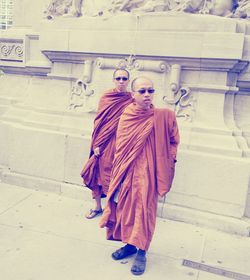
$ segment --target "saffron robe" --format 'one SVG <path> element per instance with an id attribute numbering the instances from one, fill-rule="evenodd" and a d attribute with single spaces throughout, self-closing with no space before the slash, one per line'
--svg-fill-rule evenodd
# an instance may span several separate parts
<path id="1" fill-rule="evenodd" d="M 126 106 L 132 102 L 131 92 L 118 92 L 115 88 L 104 93 L 100 99 L 97 112 L 97 115 L 94 121 L 94 129 L 92 135 L 90 154 L 89 158 L 82 171 L 81 172 L 81 176 L 85 185 L 92 190 L 92 194 L 93 198 L 100 196 L 105 196 L 107 193 L 110 180 L 110 175 L 114 156 L 116 133 L 118 124 L 120 117 Z M 100 148 L 100 156 L 96 157 L 94 154 L 94 149 L 98 147 Z"/>
<path id="2" fill-rule="evenodd" d="M 177 149 L 179 142 L 179 135 L 178 128 L 174 112 L 167 109 L 157 109 L 153 107 L 148 110 L 139 109 L 137 105 L 132 103 L 125 110 L 120 119 L 117 132 L 116 145 L 116 151 L 114 159 L 110 185 L 107 197 L 107 203 L 100 222 L 100 227 L 107 227 L 107 239 L 114 240 L 120 240 L 125 243 L 133 245 L 143 250 L 148 250 L 155 229 L 158 195 L 163 196 L 170 190 L 174 174 Z M 117 197 L 118 192 L 118 199 L 117 204 L 114 199 Z"/>

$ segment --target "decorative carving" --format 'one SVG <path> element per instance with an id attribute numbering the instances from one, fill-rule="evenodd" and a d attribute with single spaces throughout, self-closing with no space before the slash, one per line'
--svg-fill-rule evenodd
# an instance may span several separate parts
<path id="1" fill-rule="evenodd" d="M 93 69 L 92 70 L 93 61 L 91 60 L 85 60 L 84 68 L 83 77 L 84 84 L 85 82 L 86 84 L 91 82 Z"/>
<path id="2" fill-rule="evenodd" d="M 174 106 L 175 108 L 176 116 L 179 118 L 184 118 L 184 120 L 188 121 L 192 121 L 194 113 L 194 102 L 195 100 L 192 95 L 191 92 L 190 88 L 186 87 L 181 87 L 175 95 L 173 100 L 168 100 L 167 96 L 165 96 L 164 95 L 163 100 L 171 106 Z"/>
<path id="3" fill-rule="evenodd" d="M 148 71 L 160 73 L 168 72 L 170 69 L 169 65 L 164 61 L 154 60 L 156 61 L 150 60 L 138 60 L 133 56 L 129 56 L 128 58 L 124 59 L 117 59 L 99 58 L 96 60 L 96 64 L 98 68 L 103 69 L 114 69 L 118 68 L 123 69 L 127 69 L 130 71 Z"/>
<path id="4" fill-rule="evenodd" d="M 165 62 L 164 61 L 160 61 L 144 60 L 135 60 L 133 64 L 135 69 L 135 70 L 140 71 L 148 71 L 157 72 L 161 73 L 168 72 L 170 69 L 169 65 Z"/>
<path id="5" fill-rule="evenodd" d="M 73 15 L 77 17 L 78 17 L 82 16 L 82 10 L 83 0 L 73 0 L 74 10 Z"/>
<path id="6" fill-rule="evenodd" d="M 180 84 L 181 67 L 181 65 L 177 64 L 173 64 L 171 67 L 170 85 L 171 92 L 169 100 L 173 100 L 174 94 L 179 90 Z"/>
<path id="7" fill-rule="evenodd" d="M 238 5 L 238 0 L 143 0 L 145 1 L 137 0 L 124 0 L 126 1 L 118 0 L 114 0 L 106 9 L 97 13 L 97 15 L 102 15 L 107 14 L 111 15 L 120 12 L 133 12 L 137 13 L 154 12 L 162 12 L 166 11 L 177 12 L 198 13 L 203 14 L 211 14 L 221 16 L 232 17 Z M 244 2 L 243 7 L 247 4 L 248 0 L 241 0 L 240 2 Z"/>
<path id="8" fill-rule="evenodd" d="M 148 1 L 144 1 L 144 3 L 141 7 L 133 9 L 133 12 L 159 12 L 166 11 L 170 10 L 170 0 L 146 0 Z"/>
<path id="9" fill-rule="evenodd" d="M 22 57 L 23 55 L 23 47 L 19 45 L 15 46 L 15 53 L 18 57 Z"/>
<path id="10" fill-rule="evenodd" d="M 111 69 L 122 68 L 126 68 L 127 64 L 127 61 L 124 59 L 116 59 L 102 58 L 98 58 L 96 61 L 96 66 L 101 69 Z"/>
<path id="11" fill-rule="evenodd" d="M 183 12 L 191 13 L 210 14 L 220 16 L 228 17 L 232 17 L 238 5 L 238 1 L 236 0 L 175 0 L 176 4 L 177 4 L 172 10 L 172 11 Z"/>
<path id="12" fill-rule="evenodd" d="M 46 9 L 44 12 L 46 18 L 51 20 L 58 16 L 69 16 L 78 17 L 82 16 L 82 10 L 83 0 L 51 0 Z"/>
<path id="13" fill-rule="evenodd" d="M 120 8 L 119 11 L 125 11 L 146 12 L 151 12 L 164 11 L 169 9 L 169 0 L 133 0 L 129 1 L 122 1 L 125 2 Z"/>
<path id="14" fill-rule="evenodd" d="M 1 42 L 0 45 L 0 59 L 2 60 L 19 61 L 23 61 L 24 52 L 23 49 L 23 43 L 9 42 Z"/>
<path id="15" fill-rule="evenodd" d="M 96 15 L 102 16 L 107 14 L 110 15 L 114 14 L 118 12 L 131 12 L 134 8 L 138 8 L 146 1 L 144 0 L 113 0 L 108 7 L 105 8 L 107 9 L 104 9 L 98 12 Z"/>
<path id="16" fill-rule="evenodd" d="M 97 8 L 92 8 L 92 12 L 86 12 L 84 7 L 85 14 L 93 16 L 102 16 L 105 18 L 121 12 L 147 13 L 148 12 L 183 12 L 190 13 L 209 14 L 227 17 L 231 17 L 250 18 L 250 5 L 249 0 L 177 0 L 112 0 L 106 7 L 100 10 Z M 82 8 L 84 4 L 87 10 L 86 0 L 51 0 L 44 13 L 47 19 L 52 19 L 57 16 L 70 16 L 77 17 L 82 16 Z"/>
<path id="17" fill-rule="evenodd" d="M 234 14 L 234 17 L 245 18 L 250 18 L 250 4 L 249 0 L 240 0 L 238 4 L 238 6 Z"/>
<path id="18" fill-rule="evenodd" d="M 94 111 L 94 107 L 89 104 L 90 95 L 91 97 L 94 93 L 94 91 L 89 84 L 85 83 L 84 81 L 79 79 L 79 80 L 76 81 L 72 88 L 69 107 L 70 110 L 74 110 L 79 107 L 81 108 L 80 112 L 89 112 Z"/>
<path id="19" fill-rule="evenodd" d="M 210 14 L 219 16 L 228 17 L 233 17 L 236 9 L 238 6 L 238 1 L 236 0 L 213 0 L 212 2 L 212 6 L 209 11 Z"/>
<path id="20" fill-rule="evenodd" d="M 171 67 L 170 79 L 169 84 L 170 82 L 170 88 L 167 93 L 167 95 L 163 98 L 167 98 L 169 104 L 174 102 L 175 95 L 178 91 L 180 87 L 180 81 L 181 69 L 181 65 L 177 64 L 173 64 Z"/>
<path id="21" fill-rule="evenodd" d="M 170 79 L 169 84 L 170 82 L 170 90 L 168 90 L 167 95 L 163 97 L 163 100 L 175 110 L 176 114 L 177 117 L 181 117 L 187 120 L 191 121 L 193 117 L 194 111 L 194 99 L 192 95 L 191 96 L 191 92 L 190 88 L 186 87 L 180 87 L 181 67 L 181 65 L 177 64 L 173 64 L 171 67 Z"/>
<path id="22" fill-rule="evenodd" d="M 68 13 L 72 4 L 72 0 L 51 0 L 51 1 L 48 5 L 45 11 L 44 12 L 46 18 L 49 19 L 53 19 L 54 17 L 63 15 Z"/>
<path id="23" fill-rule="evenodd" d="M 212 6 L 212 1 L 214 0 L 175 0 L 176 4 L 176 6 L 171 11 L 178 12 L 197 13 L 208 14 Z"/>

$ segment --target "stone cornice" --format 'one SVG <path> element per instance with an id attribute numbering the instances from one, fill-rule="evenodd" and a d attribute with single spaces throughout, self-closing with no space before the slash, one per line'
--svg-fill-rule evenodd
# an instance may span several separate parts
<path id="1" fill-rule="evenodd" d="M 162 56 L 143 56 L 139 55 L 134 57 L 135 60 L 155 60 L 164 61 L 169 64 L 180 64 L 183 70 L 190 70 L 229 71 L 239 73 L 248 65 L 249 61 L 243 61 L 236 59 L 220 59 L 198 58 L 182 58 L 178 57 Z M 42 50 L 43 54 L 46 55 L 51 62 L 72 63 L 83 63 L 89 59 L 95 60 L 99 58 L 107 58 L 116 60 L 119 59 L 123 60 L 129 58 L 129 54 L 117 54 L 117 55 L 105 53 L 92 53 L 78 52 L 64 51 L 46 50 Z"/>
<path id="2" fill-rule="evenodd" d="M 9 74 L 27 75 L 46 76 L 50 72 L 51 68 L 51 67 L 38 65 L 34 66 L 19 66 L 21 67 L 13 66 L 8 66 L 0 65 L 1 71 L 2 69 L 4 73 Z"/>

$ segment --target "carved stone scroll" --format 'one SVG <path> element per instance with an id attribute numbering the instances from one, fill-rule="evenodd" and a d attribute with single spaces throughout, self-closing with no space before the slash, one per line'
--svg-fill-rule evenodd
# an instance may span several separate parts
<path id="1" fill-rule="evenodd" d="M 92 78 L 93 68 L 93 61 L 91 60 L 86 60 L 84 64 L 83 78 L 82 78 L 84 83 L 90 83 Z"/>
<path id="2" fill-rule="evenodd" d="M 90 112 L 94 111 L 94 108 L 90 105 L 89 104 L 89 98 L 94 94 L 94 90 L 92 89 L 91 88 L 89 84 L 87 84 L 82 80 L 78 79 L 73 86 L 71 92 L 69 107 L 69 110 L 74 110 L 79 107 L 80 107 L 80 111 L 85 112 Z"/>
<path id="3" fill-rule="evenodd" d="M 234 14 L 234 17 L 245 18 L 250 18 L 250 4 L 249 0 L 240 0 L 238 4 L 238 6 Z"/>
<path id="4" fill-rule="evenodd" d="M 171 67 L 170 82 L 170 89 L 167 94 L 167 97 L 168 101 L 173 103 L 174 101 L 175 95 L 178 91 L 180 87 L 180 81 L 181 69 L 181 65 L 177 64 L 173 64 Z"/>
<path id="5" fill-rule="evenodd" d="M 173 100 L 169 100 L 166 95 L 164 98 L 164 101 L 168 103 L 169 105 L 174 106 L 174 109 L 178 118 L 184 118 L 184 120 L 191 121 L 192 121 L 195 110 L 194 109 L 194 104 L 195 100 L 193 96 L 192 95 L 190 88 L 186 87 L 181 87 L 174 96 L 174 98 Z"/>
<path id="6" fill-rule="evenodd" d="M 22 62 L 24 59 L 24 49 L 23 42 L 3 41 L 5 42 L 0 42 L 0 58 L 1 60 L 18 61 Z"/>
<path id="7" fill-rule="evenodd" d="M 169 65 L 166 62 L 162 61 L 143 60 L 135 60 L 134 65 L 135 70 L 140 71 L 149 71 L 161 73 L 168 72 L 170 69 Z"/>
<path id="8" fill-rule="evenodd" d="M 96 66 L 101 69 L 111 69 L 122 68 L 126 68 L 127 64 L 127 62 L 124 58 L 124 60 L 118 59 L 100 58 L 99 57 L 96 61 Z"/>

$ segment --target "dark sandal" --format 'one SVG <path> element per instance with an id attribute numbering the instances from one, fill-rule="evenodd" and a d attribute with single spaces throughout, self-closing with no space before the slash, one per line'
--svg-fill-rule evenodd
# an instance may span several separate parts
<path id="1" fill-rule="evenodd" d="M 137 255 L 132 266 L 131 270 L 132 274 L 136 275 L 140 275 L 144 273 L 146 266 L 146 257 L 144 256 L 140 256 L 139 258 Z"/>
<path id="2" fill-rule="evenodd" d="M 102 209 L 98 210 L 96 210 L 90 209 L 89 213 L 84 216 L 88 219 L 92 219 L 97 216 L 101 214 L 102 214 L 103 210 Z"/>
<path id="3" fill-rule="evenodd" d="M 137 253 L 137 251 L 136 247 L 135 247 L 131 249 L 129 249 L 125 246 L 124 246 L 112 253 L 112 258 L 115 260 L 120 260 L 132 255 L 136 253 Z"/>

